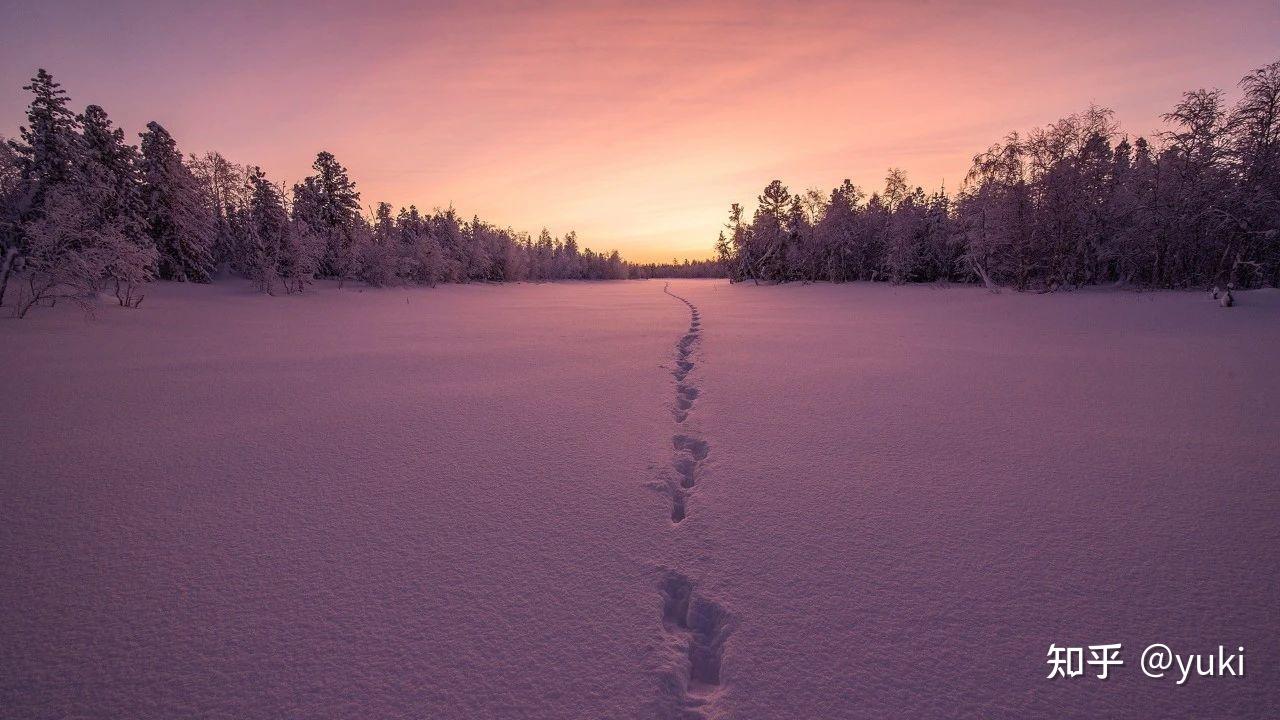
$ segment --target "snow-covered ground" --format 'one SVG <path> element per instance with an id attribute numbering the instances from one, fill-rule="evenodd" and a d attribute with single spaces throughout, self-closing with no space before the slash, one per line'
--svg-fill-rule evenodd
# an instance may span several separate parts
<path id="1" fill-rule="evenodd" d="M 104 307 L 93 322 L 63 306 L 0 322 L 0 508 L 0 717 L 509 718 L 1265 717 L 1280 705 L 1280 579 L 1280 292 L 1241 292 L 1239 308 L 1221 309 L 1200 293 L 1081 292 L 1040 295 L 881 285 L 759 287 L 700 281 L 647 281 L 363 291 L 326 287 L 302 297 L 260 297 L 239 286 L 153 285 L 141 311 Z M 1143 647 L 1159 641 L 1184 654 L 1246 646 L 1246 677 L 1145 678 L 1137 664 Z M 1110 678 L 1046 679 L 1048 645 L 1124 644 Z"/>

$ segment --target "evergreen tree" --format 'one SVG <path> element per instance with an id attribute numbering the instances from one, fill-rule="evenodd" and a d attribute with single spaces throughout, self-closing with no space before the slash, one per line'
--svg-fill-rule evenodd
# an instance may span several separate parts
<path id="1" fill-rule="evenodd" d="M 248 276 L 257 283 L 262 292 L 271 294 L 275 279 L 279 276 L 290 276 L 292 268 L 288 266 L 293 260 L 285 250 L 290 230 L 290 223 L 278 190 L 266 177 L 261 168 L 255 166 L 248 169 L 248 191 L 249 195 L 245 231 L 247 238 L 246 248 L 251 252 L 250 260 L 245 264 Z"/>
<path id="2" fill-rule="evenodd" d="M 842 184 L 832 191 L 822 216 L 819 220 L 815 229 L 817 240 L 823 250 L 823 259 L 815 279 L 823 279 L 835 282 L 857 279 L 862 273 L 861 245 L 859 241 L 859 205 L 863 198 L 863 191 L 846 178 Z"/>
<path id="3" fill-rule="evenodd" d="M 791 215 L 792 196 L 787 188 L 778 180 L 773 180 L 757 198 L 758 206 L 752 222 L 747 263 L 753 279 L 775 282 L 787 279 L 785 260 L 790 239 L 789 222 Z"/>
<path id="4" fill-rule="evenodd" d="M 25 189 L 21 174 L 21 164 L 18 155 L 8 141 L 0 135 L 0 305 L 3 300 L 4 290 L 7 285 L 12 269 L 18 258 L 18 242 L 25 202 Z"/>
<path id="5" fill-rule="evenodd" d="M 156 273 L 157 252 L 146 231 L 146 209 L 141 195 L 142 187 L 138 171 L 138 149 L 134 146 L 125 144 L 123 131 L 113 127 L 107 113 L 100 106 L 90 105 L 79 118 L 82 134 L 82 151 L 76 184 L 82 196 L 80 202 L 93 225 L 110 229 L 112 240 L 128 245 L 126 252 L 108 262 L 106 268 L 120 304 L 133 307 L 134 288 L 151 279 Z"/>
<path id="6" fill-rule="evenodd" d="M 212 249 L 216 239 L 212 210 L 195 177 L 186 166 L 171 135 L 158 123 L 150 122 L 141 137 L 142 194 L 146 213 L 146 228 L 159 253 L 159 273 L 162 278 L 180 281 L 209 282 L 213 263 Z"/>
<path id="7" fill-rule="evenodd" d="M 45 69 L 40 68 L 30 84 L 22 87 L 33 95 L 27 111 L 27 124 L 19 129 L 20 139 L 8 141 L 7 149 L 17 164 L 17 179 L 7 194 L 5 211 L 7 216 L 0 238 L 0 255 L 0 304 L 2 306 L 12 270 L 22 262 L 26 243 L 26 228 L 41 218 L 47 194 L 53 189 L 72 180 L 81 154 L 76 117 L 68 107 L 69 99 L 61 87 Z"/>
<path id="8" fill-rule="evenodd" d="M 315 173 L 293 187 L 294 201 L 293 218 L 304 222 L 325 239 L 326 247 L 321 264 L 321 274 L 345 280 L 357 272 L 358 250 L 355 245 L 356 222 L 360 216 L 359 193 L 344 167 L 328 152 L 321 150 L 312 166 Z"/>
<path id="9" fill-rule="evenodd" d="M 392 285 L 398 280 L 399 252 L 394 221 L 391 213 L 392 207 L 389 203 L 381 202 L 376 206 L 373 225 L 368 234 L 366 242 L 362 243 L 360 250 L 360 278 L 369 285 L 376 287 Z"/>
<path id="10" fill-rule="evenodd" d="M 113 127 L 108 115 L 100 106 L 90 105 L 79 118 L 83 139 L 82 172 L 100 173 L 107 185 L 103 190 L 105 196 L 101 212 L 104 221 L 118 221 L 127 237 L 141 244 L 146 243 L 145 220 L 146 209 L 142 196 L 142 182 L 138 171 L 139 156 L 137 147 L 125 144 L 123 130 Z"/>
<path id="11" fill-rule="evenodd" d="M 22 177 L 30 184 L 31 206 L 38 211 L 43 195 L 49 187 L 68 181 L 72 176 L 81 152 L 77 133 L 78 125 L 75 114 L 68 108 L 69 100 L 66 93 L 47 71 L 41 68 L 28 86 L 22 88 L 34 94 L 27 111 L 27 125 L 20 128 L 21 141 L 11 144 L 21 159 Z"/>

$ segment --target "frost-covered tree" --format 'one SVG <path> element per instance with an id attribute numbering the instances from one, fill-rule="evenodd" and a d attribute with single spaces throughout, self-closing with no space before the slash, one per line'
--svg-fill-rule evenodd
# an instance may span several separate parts
<path id="1" fill-rule="evenodd" d="M 749 278 L 754 278 L 750 264 L 750 249 L 752 245 L 750 234 L 750 225 L 744 222 L 744 209 L 738 202 L 730 205 L 729 219 L 724 228 L 729 232 L 727 240 L 729 251 L 727 258 L 727 271 L 729 278 L 733 281 L 743 281 Z"/>
<path id="2" fill-rule="evenodd" d="M 826 210 L 826 196 L 819 190 L 811 188 L 793 196 L 787 216 L 787 228 L 790 236 L 786 248 L 785 264 L 788 268 L 788 274 L 791 279 L 812 280 L 819 274 L 825 252 L 821 246 L 817 230 L 817 225 Z"/>
<path id="3" fill-rule="evenodd" d="M 411 206 L 406 209 L 402 209 L 397 216 L 397 231 L 399 238 L 400 255 L 399 274 L 407 282 L 426 285 L 434 287 L 443 274 L 441 251 L 431 231 L 429 219 L 424 218 L 416 206 Z"/>
<path id="4" fill-rule="evenodd" d="M 818 243 L 823 249 L 823 260 L 814 279 L 822 279 L 834 282 L 842 282 L 860 277 L 866 263 L 861 252 L 859 219 L 860 205 L 864 197 L 863 191 L 846 178 L 842 184 L 833 190 L 815 229 Z"/>
<path id="5" fill-rule="evenodd" d="M 326 250 L 321 263 L 321 274 L 344 281 L 356 275 L 358 271 L 360 250 L 357 246 L 357 226 L 360 221 L 360 195 L 346 169 L 328 151 L 320 151 L 312 166 L 315 173 L 293 187 L 293 218 L 304 222 L 326 240 Z"/>
<path id="6" fill-rule="evenodd" d="M 90 105 L 79 118 L 69 111 L 66 94 L 47 72 L 41 70 L 26 89 L 34 95 L 28 114 L 29 126 L 22 129 L 22 141 L 9 144 L 6 155 L 12 168 L 7 174 L 5 197 L 4 261 L 0 271 L 0 299 L 16 269 L 21 271 L 24 281 L 17 309 L 20 317 L 41 301 L 66 297 L 88 306 L 103 283 L 110 283 L 121 305 L 134 307 L 142 300 L 137 288 L 153 275 L 156 255 L 141 230 L 142 211 L 135 165 L 136 149 L 124 143 L 122 130 L 114 129 L 102 108 Z"/>
<path id="7" fill-rule="evenodd" d="M 392 206 L 388 203 L 383 202 L 378 204 L 375 210 L 373 223 L 364 242 L 359 246 L 360 260 L 360 279 L 370 286 L 379 287 L 396 284 L 399 280 L 398 272 L 400 261 L 397 235 L 392 214 Z"/>
<path id="8" fill-rule="evenodd" d="M 210 281 L 213 264 L 213 250 L 216 240 L 216 228 L 210 203 L 196 178 L 185 164 L 172 136 L 158 123 L 150 122 L 141 136 L 141 158 L 142 196 L 146 213 L 146 228 L 159 253 L 159 275 L 165 279 L 205 283 Z"/>
<path id="9" fill-rule="evenodd" d="M 1152 283 L 1161 286 L 1180 286 L 1212 283 L 1226 269 L 1214 249 L 1223 232 L 1230 229 L 1228 218 L 1221 212 L 1230 193 L 1231 183 L 1228 149 L 1229 127 L 1224 95 L 1221 91 L 1204 89 L 1186 93 L 1173 111 L 1163 117 L 1173 128 L 1164 134 L 1165 147 L 1159 159 L 1160 175 L 1157 197 L 1157 237 L 1160 241 L 1153 267 Z"/>
<path id="10" fill-rule="evenodd" d="M 107 183 L 98 184 L 64 183 L 49 189 L 44 198 L 45 211 L 26 228 L 26 246 L 22 261 L 22 283 L 18 286 L 17 317 L 23 317 L 39 303 L 68 299 L 90 312 L 104 281 L 114 281 L 114 290 L 121 305 L 136 307 L 143 300 L 136 288 L 149 278 L 149 268 L 154 264 L 155 251 L 127 236 L 120 219 L 104 219 L 101 208 L 105 203 Z"/>
<path id="11" fill-rule="evenodd" d="M 290 220 L 284 208 L 279 191 L 266 177 L 261 168 L 256 166 L 248 168 L 248 201 L 242 230 L 246 255 L 242 261 L 247 277 L 254 281 L 261 292 L 272 295 L 275 281 L 281 274 L 281 263 L 287 261 L 285 249 L 291 229 Z"/>
<path id="12" fill-rule="evenodd" d="M 788 279 L 786 260 L 792 236 L 790 226 L 794 218 L 791 192 L 778 180 L 773 180 L 757 198 L 758 206 L 753 218 L 747 247 L 748 253 L 746 261 L 751 277 L 758 281 L 776 282 Z"/>
<path id="13" fill-rule="evenodd" d="M 282 244 L 278 270 L 287 292 L 294 293 L 303 292 L 313 281 L 319 269 L 326 245 L 324 236 L 316 232 L 305 221 L 291 220 L 287 233 Z"/>
<path id="14" fill-rule="evenodd" d="M 19 139 L 7 141 L 6 158 L 16 164 L 17 176 L 5 198 L 7 218 L 4 231 L 0 236 L 2 259 L 0 267 L 0 305 L 2 305 L 13 269 L 21 264 L 25 248 L 26 227 L 42 217 L 46 195 L 59 186 L 72 181 L 81 153 L 76 116 L 69 108 L 67 94 L 46 70 L 41 67 L 30 83 L 22 88 L 33 94 L 26 115 L 27 124 L 19 128 Z"/>
<path id="15" fill-rule="evenodd" d="M 121 223 L 133 235 L 140 236 L 144 234 L 144 219 L 145 209 L 141 196 L 141 184 L 138 169 L 138 151 L 136 147 L 125 143 L 123 130 L 113 127 L 107 113 L 100 106 L 90 105 L 79 118 L 83 141 L 80 159 L 81 167 L 92 165 L 104 175 L 107 186 L 102 189 L 105 199 L 102 210 Z"/>
<path id="16" fill-rule="evenodd" d="M 10 143 L 19 156 L 22 176 L 29 185 L 30 201 L 33 210 L 38 212 L 45 192 L 50 188 L 72 179 L 80 153 L 77 118 L 70 109 L 67 94 L 46 70 L 41 67 L 29 85 L 23 87 L 33 95 L 27 111 L 27 125 L 20 128 L 20 141 Z"/>
<path id="17" fill-rule="evenodd" d="M 123 261 L 112 263 L 117 287 L 126 298 L 131 297 L 133 286 L 151 279 L 156 271 L 156 251 L 146 231 L 146 208 L 142 195 L 143 186 L 139 172 L 139 153 L 136 147 L 125 143 L 123 130 L 113 127 L 107 113 L 100 106 L 90 105 L 79 118 L 83 141 L 77 181 L 89 193 L 84 200 L 92 203 L 91 211 L 96 214 L 95 222 L 100 225 L 116 227 L 126 240 L 137 247 L 126 254 L 131 258 L 147 260 L 143 267 L 130 267 Z"/>
<path id="18" fill-rule="evenodd" d="M 19 157 L 7 140 L 0 135 L 0 305 L 3 304 L 4 291 L 19 256 L 19 242 L 26 202 L 26 188 L 22 178 Z"/>
<path id="19" fill-rule="evenodd" d="M 563 249 L 558 266 L 558 277 L 565 279 L 580 279 L 582 275 L 581 256 L 576 231 L 571 230 L 564 236 Z"/>
<path id="20" fill-rule="evenodd" d="M 1234 228 L 1233 245 L 1224 251 L 1230 265 L 1228 281 L 1243 284 L 1258 282 L 1280 285 L 1280 62 L 1275 62 L 1254 71 L 1240 81 L 1241 97 L 1233 112 L 1230 135 L 1230 151 L 1239 173 L 1235 211 L 1231 218 Z"/>
<path id="21" fill-rule="evenodd" d="M 957 231 L 962 233 L 965 250 L 962 261 L 971 272 L 990 288 L 1000 284 L 1013 284 L 1024 288 L 1032 271 L 1030 224 L 1031 196 L 1027 180 L 1022 139 L 1014 132 L 1007 139 L 975 157 L 957 204 Z"/>
<path id="22" fill-rule="evenodd" d="M 217 152 L 208 152 L 199 156 L 191 155 L 188 165 L 199 184 L 213 215 L 215 241 L 213 249 L 214 264 L 218 267 L 227 267 L 241 273 L 249 272 L 241 261 L 253 255 L 253 247 L 240 248 L 241 239 L 234 230 L 234 216 L 248 204 L 247 194 L 251 186 L 248 176 L 248 169 L 230 161 Z"/>
<path id="23" fill-rule="evenodd" d="M 896 284 L 918 279 L 926 251 L 926 199 L 922 189 L 909 190 L 904 172 L 893 168 L 886 179 L 886 188 L 883 196 L 887 212 L 883 233 L 882 273 L 892 282 Z"/>
<path id="24" fill-rule="evenodd" d="M 510 233 L 509 240 L 503 247 L 500 262 L 502 279 L 506 281 L 515 281 L 529 279 L 529 257 L 525 250 L 527 244 L 527 237 L 521 237 Z M 581 259 L 579 257 L 579 269 L 578 278 L 582 278 Z"/>
<path id="25" fill-rule="evenodd" d="M 118 253 L 107 262 L 106 273 L 121 306 L 135 307 L 141 301 L 140 286 L 154 277 L 157 270 L 157 251 L 146 231 L 146 209 L 142 196 L 142 184 L 138 169 L 139 155 L 136 147 L 125 143 L 123 130 L 113 127 L 107 113 L 100 106 L 90 105 L 78 119 L 82 133 L 81 154 L 74 184 L 81 208 L 90 214 L 91 227 L 109 229 L 105 236 L 109 242 L 122 243 L 113 247 Z"/>

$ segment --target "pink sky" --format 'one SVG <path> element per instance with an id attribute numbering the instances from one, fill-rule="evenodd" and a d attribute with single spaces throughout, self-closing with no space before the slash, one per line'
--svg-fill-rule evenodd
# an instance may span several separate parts
<path id="1" fill-rule="evenodd" d="M 0 3 L 0 134 L 15 135 L 27 100 L 20 88 L 39 66 L 47 67 L 69 91 L 76 108 L 100 103 L 132 137 L 152 118 L 167 126 L 187 153 L 215 149 L 237 162 L 259 164 L 277 181 L 304 177 L 317 150 L 330 150 L 350 169 L 368 206 L 379 200 L 428 208 L 453 204 L 463 213 L 529 231 L 576 229 L 590 248 L 616 248 L 633 260 L 707 255 L 732 201 L 751 203 L 769 179 L 828 189 L 846 177 L 869 188 L 879 187 L 888 166 L 902 167 L 917 185 L 958 187 L 973 155 L 1011 130 L 1042 124 L 1095 103 L 1113 108 L 1129 133 L 1150 133 L 1183 90 L 1206 86 L 1229 88 L 1250 69 L 1280 58 L 1280 2 L 1027 4 L 1023 3 L 851 2 L 841 3 L 226 3 L 216 8 L 165 2 Z"/>

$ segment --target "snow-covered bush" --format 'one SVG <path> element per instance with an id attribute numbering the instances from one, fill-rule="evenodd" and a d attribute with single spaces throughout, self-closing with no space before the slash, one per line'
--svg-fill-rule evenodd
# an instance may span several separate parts
<path id="1" fill-rule="evenodd" d="M 135 295 L 136 287 L 149 280 L 155 260 L 155 251 L 129 237 L 118 221 L 102 221 L 93 205 L 92 197 L 73 185 L 50 190 L 44 199 L 42 217 L 26 226 L 25 245 L 18 271 L 19 283 L 15 310 L 18 317 L 23 317 L 41 301 L 53 304 L 60 299 L 69 300 L 91 313 L 99 293 L 109 282 L 121 305 L 136 306 L 142 298 Z"/>

